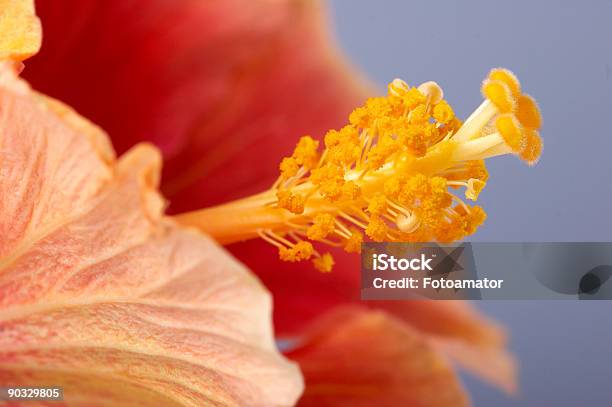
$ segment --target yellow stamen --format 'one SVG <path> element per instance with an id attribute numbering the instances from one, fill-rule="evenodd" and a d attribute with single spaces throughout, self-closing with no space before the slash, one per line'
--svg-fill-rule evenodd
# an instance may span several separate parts
<path id="1" fill-rule="evenodd" d="M 495 68 L 490 71 L 489 75 L 489 79 L 493 81 L 498 81 L 504 83 L 508 87 L 512 94 L 514 98 L 518 98 L 521 94 L 521 86 L 519 81 L 517 77 L 510 71 L 506 69 L 502 68 Z"/>
<path id="2" fill-rule="evenodd" d="M 436 105 L 442 101 L 443 97 L 443 90 L 436 82 L 430 81 L 422 84 L 417 88 L 421 93 L 425 95 L 427 99 L 427 103 L 431 105 Z"/>
<path id="3" fill-rule="evenodd" d="M 515 75 L 511 72 L 502 68 L 497 68 L 492 70 L 487 78 L 483 82 L 481 91 L 486 100 L 468 118 L 458 131 L 454 134 L 453 139 L 457 141 L 463 141 L 481 136 L 486 126 L 490 124 L 494 117 L 501 113 L 514 113 L 517 109 L 518 99 L 521 99 L 521 87 L 519 82 Z"/>
<path id="4" fill-rule="evenodd" d="M 282 179 L 287 179 L 297 175 L 300 167 L 295 158 L 291 157 L 285 157 L 281 162 L 279 166 L 280 171 Z"/>
<path id="5" fill-rule="evenodd" d="M 521 152 L 525 146 L 525 137 L 518 121 L 512 114 L 503 114 L 498 117 L 495 124 L 498 131 L 506 143 L 514 152 Z"/>
<path id="6" fill-rule="evenodd" d="M 342 199 L 347 201 L 354 200 L 358 199 L 359 198 L 361 194 L 361 190 L 359 186 L 356 182 L 352 181 L 346 181 L 344 185 L 342 187 Z"/>
<path id="7" fill-rule="evenodd" d="M 307 230 L 307 237 L 311 240 L 321 240 L 325 238 L 330 235 L 334 231 L 336 226 L 334 217 L 328 213 L 324 213 L 315 215 L 313 225 Z"/>
<path id="8" fill-rule="evenodd" d="M 516 101 L 511 90 L 506 83 L 496 80 L 487 79 L 483 82 L 482 89 L 483 95 L 494 104 L 501 113 L 509 113 L 513 112 L 516 106 Z"/>
<path id="9" fill-rule="evenodd" d="M 463 186 L 466 199 L 476 201 L 489 178 L 483 159 L 505 154 L 515 154 L 530 164 L 536 163 L 543 148 L 537 129 L 542 125 L 539 110 L 531 97 L 522 94 L 519 82 L 510 71 L 495 68 L 483 82 L 482 90 L 485 100 L 463 124 L 455 116 L 438 85 L 432 81 L 413 88 L 397 78 L 389 86 L 388 96 L 371 98 L 349 115 L 349 124 L 338 130 L 331 130 L 324 135 L 325 148 L 320 152 L 318 141 L 309 136 L 302 137 L 292 155 L 281 161 L 279 178 L 269 190 L 249 198 L 178 216 L 178 222 L 196 226 L 224 243 L 260 237 L 278 248 L 281 260 L 298 261 L 314 257 L 315 267 L 324 272 L 331 270 L 334 261 L 329 254 L 319 255 L 312 243 L 342 247 L 349 252 L 359 252 L 365 235 L 373 241 L 444 242 L 459 240 L 474 232 L 487 216 L 480 206 L 470 206 L 449 191 Z"/>
<path id="10" fill-rule="evenodd" d="M 358 230 L 354 228 L 350 229 L 351 234 L 346 240 L 344 247 L 344 250 L 350 253 L 353 252 L 359 253 L 361 250 L 361 244 L 363 241 L 363 234 Z"/>
<path id="11" fill-rule="evenodd" d="M 401 97 L 401 95 L 405 94 L 410 88 L 407 84 L 407 83 L 402 80 L 398 78 L 395 78 L 388 86 L 388 92 L 390 96 Z"/>
<path id="12" fill-rule="evenodd" d="M 452 109 L 446 101 L 442 101 L 436 105 L 433 112 L 433 118 L 438 122 L 443 124 L 447 124 L 451 122 L 454 118 L 454 113 Z"/>
<path id="13" fill-rule="evenodd" d="M 384 213 L 387 208 L 387 199 L 385 195 L 380 193 L 374 196 L 370 201 L 368 205 L 367 209 L 369 213 L 378 215 Z"/>
<path id="14" fill-rule="evenodd" d="M 281 260 L 291 262 L 295 262 L 309 259 L 313 255 L 314 251 L 312 244 L 309 242 L 304 241 L 300 241 L 291 247 L 281 247 L 279 250 L 279 256 Z"/>
<path id="15" fill-rule="evenodd" d="M 299 214 L 303 213 L 304 209 L 305 199 L 300 195 L 294 195 L 291 191 L 285 190 L 278 190 L 276 194 L 277 200 L 278 198 L 277 204 L 279 208 L 285 209 L 295 214 Z"/>
<path id="16" fill-rule="evenodd" d="M 521 153 L 520 152 L 520 157 L 530 165 L 535 165 L 540 157 L 543 147 L 543 142 L 537 131 L 529 129 L 526 132 L 526 143 L 525 147 Z"/>
<path id="17" fill-rule="evenodd" d="M 309 169 L 314 167 L 318 161 L 318 154 L 317 150 L 320 143 L 309 136 L 304 136 L 300 138 L 294 151 L 293 156 L 297 162 L 299 164 Z"/>
<path id="18" fill-rule="evenodd" d="M 387 236 L 388 232 L 388 226 L 380 216 L 375 215 L 370 218 L 370 221 L 365 231 L 368 237 L 375 241 L 384 241 Z"/>
<path id="19" fill-rule="evenodd" d="M 398 229 L 402 232 L 407 233 L 411 233 L 417 229 L 419 225 L 419 221 L 417 217 L 411 214 L 400 213 L 396 219 L 396 224 Z"/>
<path id="20" fill-rule="evenodd" d="M 484 188 L 487 183 L 481 180 L 472 178 L 468 180 L 466 192 L 465 191 L 466 198 L 476 202 L 480 193 Z"/>
<path id="21" fill-rule="evenodd" d="M 540 111 L 535 100 L 529 95 L 523 94 L 518 98 L 518 102 L 517 107 L 516 116 L 522 126 L 526 128 L 536 130 L 540 128 L 542 124 L 542 120 Z"/>
<path id="22" fill-rule="evenodd" d="M 313 263 L 316 269 L 324 273 L 326 273 L 331 272 L 335 263 L 333 258 L 330 253 L 326 253 L 321 256 L 314 259 L 313 258 Z"/>

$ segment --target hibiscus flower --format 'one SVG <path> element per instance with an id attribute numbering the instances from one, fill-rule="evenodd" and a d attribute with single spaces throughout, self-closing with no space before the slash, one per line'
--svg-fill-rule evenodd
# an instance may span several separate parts
<path id="1" fill-rule="evenodd" d="M 458 203 L 453 209 L 461 227 L 422 222 L 426 214 L 434 219 L 451 205 L 446 187 L 466 188 L 466 198 L 475 200 L 487 177 L 481 158 L 514 152 L 531 163 L 540 154 L 538 109 L 507 70 L 493 70 L 482 89 L 487 100 L 462 126 L 433 82 L 414 88 L 394 80 L 386 97 L 374 99 L 349 117 L 353 109 L 378 92 L 345 63 L 329 38 L 323 5 L 318 2 L 283 0 L 176 1 L 62 1 L 36 3 L 45 33 L 43 51 L 29 62 L 24 76 L 35 88 L 67 103 L 107 131 L 117 152 L 126 153 L 117 163 L 105 135 L 64 106 L 35 94 L 6 67 L 6 97 L 24 97 L 29 104 L 7 100 L 4 129 L 21 122 L 13 133 L 42 146 L 34 154 L 12 136 L 2 151 L 21 151 L 21 166 L 6 167 L 10 174 L 28 173 L 35 187 L 62 202 L 41 200 L 22 179 L 8 177 L 6 190 L 22 190 L 2 213 L 7 230 L 17 231 L 1 256 L 7 275 L 24 276 L 21 284 L 1 291 L 3 324 L 12 329 L 2 361 L 3 381 L 34 384 L 55 378 L 55 370 L 69 370 L 62 384 L 80 400 L 119 400 L 124 391 L 132 392 L 132 404 L 291 405 L 300 391 L 299 375 L 272 348 L 265 293 L 242 268 L 204 236 L 186 227 L 195 226 L 220 242 L 262 279 L 275 300 L 275 326 L 279 337 L 292 339 L 285 355 L 298 362 L 307 385 L 299 405 L 464 405 L 469 402 L 447 358 L 507 390 L 514 390 L 514 368 L 502 329 L 459 301 L 359 302 L 358 256 L 333 251 L 334 259 L 313 246 L 309 239 L 344 246 L 366 235 L 374 239 L 427 238 L 461 238 L 483 220 L 483 212 Z M 446 176 L 441 190 L 439 175 L 425 177 L 416 192 L 432 191 L 420 199 L 441 196 L 440 211 L 424 214 L 406 206 L 398 197 L 371 195 L 363 183 L 346 184 L 333 174 L 339 161 L 346 169 L 374 172 L 395 160 L 404 149 L 433 173 L 449 170 L 469 176 Z M 0 31 L 13 41 L 0 48 L 3 59 L 20 60 L 36 51 L 37 25 L 27 4 L 8 1 Z M 395 134 L 393 104 L 418 99 L 409 109 L 420 137 L 408 132 L 401 147 L 395 137 L 367 142 L 368 115 L 389 121 L 389 134 Z M 364 218 L 332 218 L 332 230 L 323 202 L 339 203 L 358 202 Z M 161 199 L 155 191 L 159 157 L 153 147 L 133 147 L 143 140 L 154 143 L 163 155 L 162 191 L 175 218 L 162 215 Z M 450 135 L 460 142 L 463 166 L 451 168 L 445 160 Z M 199 210 L 259 192 L 266 191 L 265 200 Z M 259 211 L 279 217 L 269 225 L 239 223 Z M 26 305 L 54 304 L 51 314 L 29 316 Z M 31 277 L 25 273 L 45 261 L 62 266 L 65 276 L 56 267 Z M 88 243 L 69 250 L 78 254 L 65 260 L 56 247 L 76 241 Z M 72 357 L 46 349 L 50 336 L 73 353 Z M 317 273 L 309 262 L 280 263 L 275 250 L 288 261 L 312 257 L 317 267 L 332 273 Z M 86 209 L 97 208 L 83 225 L 66 222 Z M 14 365 L 26 361 L 45 368 L 16 373 Z M 360 162 L 373 151 L 380 157 L 379 167 Z M 20 338 L 33 336 L 44 331 L 20 353 Z M 62 170 L 41 166 L 51 153 Z M 65 141 L 49 149 L 50 131 Z M 324 200 L 309 200 L 304 185 L 321 195 Z M 38 242 L 53 251 L 40 258 Z M 102 169 L 77 167 L 74 159 L 84 166 L 101 162 Z M 175 311 L 184 303 L 200 312 Z M 74 233 L 92 229 L 98 231 L 76 239 Z M 293 154 L 291 148 L 302 133 L 314 136 L 302 138 Z M 358 154 L 336 154 L 357 145 Z M 299 224 L 287 231 L 287 216 Z M 50 230 L 62 236 L 45 242 Z M 334 127 L 342 137 L 325 137 Z M 369 205 L 381 199 L 380 213 Z M 102 195 L 117 200 L 99 204 Z M 187 234 L 179 244 L 173 234 Z M 16 209 L 28 200 L 30 210 Z M 31 254 L 35 263 L 20 263 Z M 147 358 L 128 354 L 132 348 Z M 77 331 L 76 326 L 101 326 Z M 77 371 L 87 370 L 84 381 Z M 408 185 L 395 179 L 402 190 Z"/>

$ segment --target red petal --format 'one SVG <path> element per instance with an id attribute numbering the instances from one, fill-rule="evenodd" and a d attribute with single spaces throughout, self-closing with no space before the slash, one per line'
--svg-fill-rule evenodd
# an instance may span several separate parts
<path id="1" fill-rule="evenodd" d="M 121 153 L 138 141 L 149 140 L 161 147 L 165 160 L 163 189 L 175 212 L 199 208 L 256 192 L 269 186 L 277 175 L 280 158 L 291 150 L 299 136 L 308 133 L 318 136 L 345 121 L 349 111 L 366 97 L 365 88 L 346 67 L 330 44 L 320 3 L 289 0 L 238 0 L 208 1 L 192 0 L 106 1 L 58 0 L 51 2 L 39 1 L 37 11 L 43 22 L 45 45 L 29 66 L 25 75 L 35 87 L 68 103 L 110 133 L 117 148 Z"/>
<path id="2" fill-rule="evenodd" d="M 463 389 L 445 359 L 415 330 L 383 312 L 354 309 L 342 309 L 328 315 L 308 330 L 305 341 L 296 349 L 288 353 L 289 357 L 299 362 L 306 381 L 306 390 L 298 405 L 323 407 L 360 406 L 425 406 L 430 407 L 441 406 L 450 407 L 467 405 L 468 401 Z"/>

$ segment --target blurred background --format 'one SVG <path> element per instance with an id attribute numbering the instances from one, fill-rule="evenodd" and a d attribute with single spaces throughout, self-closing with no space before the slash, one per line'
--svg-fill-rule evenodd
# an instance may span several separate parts
<path id="1" fill-rule="evenodd" d="M 499 66 L 509 68 L 517 74 L 525 90 L 538 100 L 544 116 L 544 152 L 541 161 L 532 169 L 510 156 L 487 160 L 491 178 L 479 200 L 490 216 L 472 240 L 479 241 L 612 241 L 612 133 L 610 126 L 612 109 L 612 2 L 605 0 L 584 2 L 553 0 L 538 2 L 523 0 L 510 2 L 477 0 L 465 1 L 385 0 L 376 2 L 365 0 L 331 0 L 332 14 L 338 39 L 347 56 L 382 88 L 397 76 L 414 85 L 429 80 L 438 81 L 459 117 L 466 118 L 481 101 L 480 83 L 490 69 Z M 480 382 L 464 376 L 476 406 L 612 406 L 612 350 L 612 306 L 611 302 L 545 301 L 484 301 L 477 304 L 483 311 L 505 324 L 511 333 L 511 348 L 519 358 L 521 394 L 514 400 Z"/>

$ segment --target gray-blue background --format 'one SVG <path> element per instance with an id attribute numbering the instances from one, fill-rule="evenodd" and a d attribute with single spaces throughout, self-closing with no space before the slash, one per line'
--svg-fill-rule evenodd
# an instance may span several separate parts
<path id="1" fill-rule="evenodd" d="M 539 165 L 531 169 L 512 157 L 502 157 L 487 161 L 491 179 L 479 200 L 490 217 L 472 241 L 612 241 L 612 101 L 612 1 L 518 1 L 332 0 L 331 5 L 338 37 L 345 52 L 371 78 L 382 86 L 397 76 L 414 85 L 429 80 L 437 80 L 459 116 L 464 118 L 482 101 L 478 86 L 491 67 L 502 66 L 512 69 L 521 80 L 525 91 L 535 96 L 541 107 L 544 119 L 544 153 Z M 511 347 L 520 360 L 521 396 L 514 401 L 471 378 L 465 378 L 476 406 L 612 406 L 612 304 L 608 302 L 539 302 L 480 302 L 481 309 L 504 323 L 512 333 Z"/>

